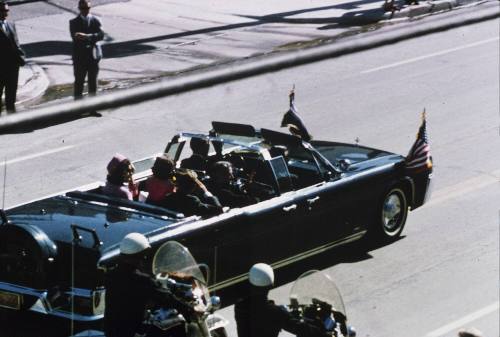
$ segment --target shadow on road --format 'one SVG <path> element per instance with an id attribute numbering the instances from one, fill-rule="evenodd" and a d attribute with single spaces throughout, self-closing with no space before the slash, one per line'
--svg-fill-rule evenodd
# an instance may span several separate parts
<path id="1" fill-rule="evenodd" d="M 363 239 L 335 248 L 293 264 L 279 269 L 275 271 L 275 288 L 279 287 L 296 280 L 303 273 L 310 270 L 321 270 L 326 269 L 341 263 L 355 263 L 373 258 L 369 252 L 383 247 L 390 244 L 389 242 L 376 242 L 367 238 Z M 229 306 L 234 304 L 247 294 L 249 293 L 248 286 L 248 282 L 244 282 L 229 289 L 226 289 L 217 294 L 222 300 L 223 307 Z M 405 238 L 405 235 L 395 240 L 398 241 Z M 334 279 L 336 275 L 331 275 Z"/>
<path id="2" fill-rule="evenodd" d="M 55 118 L 49 120 L 39 121 L 33 122 L 28 125 L 18 126 L 5 129 L 0 131 L 0 135 L 7 134 L 21 134 L 34 132 L 34 131 L 56 125 L 74 121 L 79 119 L 86 118 L 98 118 L 102 116 L 97 112 L 88 112 L 86 113 L 81 113 L 70 116 L 66 116 Z"/>
<path id="3" fill-rule="evenodd" d="M 326 24 L 328 25 L 317 29 L 327 29 L 334 28 L 339 25 L 344 26 L 358 26 L 362 20 L 363 17 L 368 18 L 365 23 L 372 23 L 374 19 L 369 19 L 375 14 L 381 11 L 381 9 L 377 9 L 349 12 L 339 17 L 315 18 L 288 18 L 289 16 L 334 9 L 338 9 L 349 10 L 358 8 L 362 4 L 377 2 L 381 0 L 375 0 L 363 1 L 359 1 L 343 4 L 311 8 L 259 16 L 233 14 L 237 16 L 251 19 L 255 21 L 211 27 L 156 36 L 128 41 L 107 43 L 103 45 L 103 53 L 106 58 L 117 58 L 149 52 L 158 48 L 146 44 L 155 42 L 182 38 L 202 34 L 208 34 L 271 23 L 312 24 Z M 28 57 L 39 57 L 59 55 L 71 55 L 71 41 L 59 41 L 50 40 L 24 44 L 22 46 Z"/>

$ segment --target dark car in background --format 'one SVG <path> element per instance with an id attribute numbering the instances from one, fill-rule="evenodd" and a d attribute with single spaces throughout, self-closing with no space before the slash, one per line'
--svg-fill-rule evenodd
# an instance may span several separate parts
<path id="1" fill-rule="evenodd" d="M 178 133 L 164 150 L 178 163 L 190 154 L 188 143 L 191 138 L 201 138 L 222 149 L 218 155 L 235 166 L 237 178 L 244 183 L 247 178 L 261 185 L 267 192 L 258 202 L 244 207 L 230 209 L 219 215 L 206 218 L 195 216 L 186 217 L 171 210 L 139 202 L 114 198 L 101 194 L 98 184 L 1 211 L 0 240 L 0 318 L 5 318 L 28 312 L 72 322 L 76 330 L 99 326 L 104 311 L 104 296 L 103 271 L 114 264 L 119 253 L 118 244 L 127 233 L 136 232 L 146 235 L 155 250 L 165 241 L 174 240 L 188 247 L 196 260 L 208 264 L 211 271 L 210 290 L 218 290 L 230 287 L 244 281 L 249 267 L 256 262 L 267 262 L 277 269 L 371 234 L 370 238 L 389 241 L 398 237 L 402 231 L 409 211 L 422 205 L 426 198 L 431 177 L 431 168 L 417 172 L 406 170 L 404 156 L 363 146 L 326 141 L 304 141 L 299 137 L 267 129 L 256 129 L 250 125 L 213 122 L 213 130 L 207 134 Z M 156 155 L 135 162 L 135 179 L 141 181 L 151 175 L 151 168 Z M 210 179 L 208 172 L 198 172 L 200 179 Z"/>

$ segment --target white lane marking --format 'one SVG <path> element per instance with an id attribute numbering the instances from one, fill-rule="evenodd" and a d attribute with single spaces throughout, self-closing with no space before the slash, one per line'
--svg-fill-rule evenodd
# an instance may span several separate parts
<path id="1" fill-rule="evenodd" d="M 34 154 L 21 157 L 5 161 L 0 158 L 1 162 L 0 161 L 0 166 L 7 165 L 23 161 L 28 160 L 39 157 L 64 151 L 68 150 L 75 147 L 75 145 L 67 145 L 69 146 L 64 146 L 59 148 L 48 150 Z"/>
<path id="2" fill-rule="evenodd" d="M 439 56 L 453 52 L 469 48 L 495 41 L 499 41 L 499 37 L 491 38 L 479 41 L 469 44 L 454 48 L 448 49 L 438 52 L 425 55 L 394 63 L 383 66 L 378 67 L 367 70 L 361 71 L 362 74 L 364 74 L 386 69 L 415 62 L 425 59 L 434 57 Z"/>
<path id="3" fill-rule="evenodd" d="M 453 198 L 457 198 L 461 196 L 469 194 L 469 193 L 489 186 L 500 182 L 500 170 L 495 170 L 487 175 L 483 175 L 476 177 L 471 178 L 454 185 L 449 186 L 436 191 L 432 192 L 430 199 L 425 205 L 435 205 Z"/>
<path id="4" fill-rule="evenodd" d="M 499 303 L 498 301 L 481 309 L 446 325 L 429 333 L 424 336 L 427 337 L 439 337 L 444 335 L 456 329 L 462 328 L 465 325 L 480 318 L 489 314 L 499 309 Z"/>

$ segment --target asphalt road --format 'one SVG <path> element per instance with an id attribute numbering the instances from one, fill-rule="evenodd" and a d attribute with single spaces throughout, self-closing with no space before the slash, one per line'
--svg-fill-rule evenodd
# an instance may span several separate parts
<path id="1" fill-rule="evenodd" d="M 363 144 L 406 154 L 413 141 L 420 122 L 420 112 L 426 107 L 431 148 L 435 163 L 434 193 L 430 202 L 409 215 L 404 237 L 391 245 L 370 250 L 366 253 L 339 250 L 308 262 L 306 268 L 318 265 L 333 276 L 342 292 L 351 323 L 358 328 L 358 336 L 390 337 L 394 336 L 417 337 L 455 336 L 461 326 L 475 326 L 489 337 L 499 336 L 499 179 L 500 175 L 499 134 L 499 55 L 498 22 L 490 21 L 335 59 L 111 111 L 104 111 L 101 118 L 90 117 L 28 132 L 0 136 L 2 162 L 0 168 L 6 172 L 5 207 L 104 178 L 106 163 L 116 151 L 135 159 L 161 151 L 172 134 L 179 130 L 208 130 L 212 119 L 251 123 L 264 127 L 278 128 L 282 113 L 287 110 L 289 89 L 295 84 L 298 109 L 315 138 L 352 142 L 357 138 Z M 273 296 L 279 303 L 286 303 L 290 283 L 273 291 Z M 288 271 L 288 275 L 305 271 L 298 268 Z M 230 307 L 222 313 L 231 319 Z"/>

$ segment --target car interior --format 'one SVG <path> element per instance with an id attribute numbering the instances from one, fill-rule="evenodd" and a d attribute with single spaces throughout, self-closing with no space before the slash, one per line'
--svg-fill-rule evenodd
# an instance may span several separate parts
<path id="1" fill-rule="evenodd" d="M 265 192 L 257 197 L 261 201 L 295 190 L 310 186 L 323 181 L 325 177 L 320 164 L 311 151 L 304 147 L 300 138 L 272 130 L 264 129 L 257 131 L 251 126 L 247 125 L 217 122 L 213 122 L 214 129 L 208 134 L 196 134 L 182 133 L 173 137 L 172 141 L 166 146 L 165 153 L 175 161 L 178 169 L 182 159 L 190 157 L 192 152 L 188 143 L 191 138 L 195 137 L 209 140 L 210 147 L 206 162 L 208 167 L 204 170 L 187 167 L 195 172 L 201 182 L 206 183 L 210 181 L 210 166 L 221 160 L 230 162 L 233 166 L 233 173 L 236 179 L 236 184 L 244 185 L 250 182 Z M 152 157 L 134 162 L 136 169 L 134 176 L 135 183 L 140 183 L 152 175 L 150 170 L 156 157 Z M 136 209 L 158 214 L 177 217 L 180 215 L 170 211 L 161 211 L 161 207 L 154 206 L 150 207 L 144 203 L 147 197 L 142 190 L 138 201 L 128 201 L 126 207 L 137 205 Z M 103 201 L 101 187 L 82 192 L 87 196 L 79 195 L 77 196 L 88 199 L 94 199 L 99 202 L 113 203 L 112 196 Z"/>

